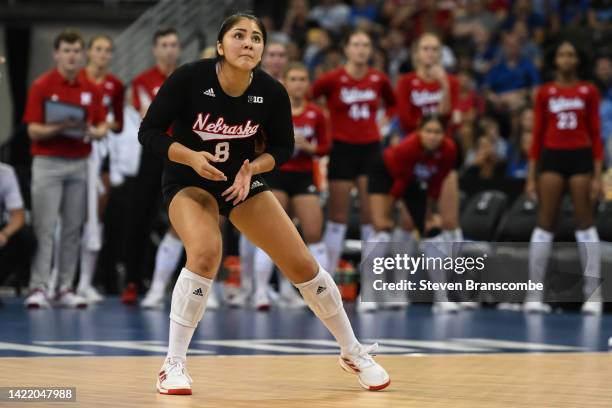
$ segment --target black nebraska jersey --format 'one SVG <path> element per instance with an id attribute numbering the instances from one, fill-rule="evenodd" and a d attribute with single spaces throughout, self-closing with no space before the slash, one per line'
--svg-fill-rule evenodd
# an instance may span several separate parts
<path id="1" fill-rule="evenodd" d="M 204 59 L 181 66 L 162 85 L 143 119 L 139 132 L 139 139 L 145 148 L 152 149 L 166 159 L 166 170 L 178 175 L 183 175 L 191 178 L 198 174 L 190 167 L 167 160 L 168 149 L 174 141 L 196 151 L 208 151 L 219 160 L 211 164 L 227 175 L 227 182 L 206 181 L 212 183 L 231 184 L 245 159 L 254 160 L 256 136 L 264 136 L 266 152 L 274 156 L 276 168 L 290 158 L 294 148 L 294 137 L 290 102 L 284 86 L 261 70 L 255 70 L 250 85 L 241 96 L 231 97 L 222 90 L 216 72 L 216 59 Z M 172 124 L 173 136 L 167 135 L 166 131 Z"/>

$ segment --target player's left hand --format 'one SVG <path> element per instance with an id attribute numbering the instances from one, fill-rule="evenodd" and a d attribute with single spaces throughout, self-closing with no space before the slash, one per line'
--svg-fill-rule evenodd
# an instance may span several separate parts
<path id="1" fill-rule="evenodd" d="M 222 195 L 228 201 L 234 200 L 232 205 L 236 205 L 242 201 L 244 201 L 250 192 L 250 185 L 253 172 L 248 159 L 243 162 L 243 164 L 236 175 L 232 186 L 223 192 Z"/>

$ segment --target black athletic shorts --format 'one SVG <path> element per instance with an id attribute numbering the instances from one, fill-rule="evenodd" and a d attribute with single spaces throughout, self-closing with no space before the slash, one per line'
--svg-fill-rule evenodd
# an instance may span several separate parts
<path id="1" fill-rule="evenodd" d="M 374 156 L 380 153 L 381 147 L 379 142 L 360 144 L 345 143 L 338 141 L 334 141 L 329 155 L 328 176 L 328 180 L 355 180 L 358 176 L 362 176 L 367 174 L 369 163 Z"/>
<path id="2" fill-rule="evenodd" d="M 427 191 L 427 187 L 418 182 L 414 182 L 407 187 L 401 199 L 406 206 L 411 216 L 415 226 L 422 235 L 424 232 L 425 220 L 428 196 Z M 382 154 L 378 154 L 372 159 L 368 169 L 368 194 L 390 194 L 394 181 L 392 177 L 389 173 L 382 158 Z"/>
<path id="3" fill-rule="evenodd" d="M 544 148 L 541 153 L 538 165 L 540 173 L 548 171 L 560 174 L 566 178 L 579 174 L 592 174 L 594 170 L 594 162 L 591 148 L 587 148 L 572 150 L 565 150 Z"/>
<path id="4" fill-rule="evenodd" d="M 223 181 L 214 181 L 202 178 L 190 167 L 179 164 L 165 162 L 162 177 L 162 190 L 165 207 L 167 211 L 173 198 L 178 192 L 184 188 L 193 186 L 198 187 L 210 193 L 216 199 L 219 209 L 219 214 L 228 217 L 232 209 L 234 208 L 233 201 L 227 201 L 221 194 L 233 184 L 233 180 Z M 254 175 L 251 180 L 251 186 L 250 191 L 247 197 L 243 202 L 256 195 L 264 191 L 270 191 L 261 175 Z"/>
<path id="5" fill-rule="evenodd" d="M 318 194 L 319 192 L 314 182 L 312 171 L 305 172 L 276 170 L 272 172 L 264 174 L 264 178 L 268 186 L 272 190 L 278 190 L 286 193 L 290 197 L 299 195 Z"/>

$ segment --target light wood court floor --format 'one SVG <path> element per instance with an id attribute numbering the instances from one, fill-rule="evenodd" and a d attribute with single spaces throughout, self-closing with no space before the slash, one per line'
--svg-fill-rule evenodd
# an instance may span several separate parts
<path id="1" fill-rule="evenodd" d="M 190 357 L 187 364 L 194 381 L 194 394 L 190 396 L 165 396 L 157 394 L 155 387 L 156 375 L 163 357 L 104 357 L 0 358 L 0 386 L 77 386 L 77 403 L 18 404 L 0 403 L 0 406 L 49 407 L 170 407 L 174 408 L 191 407 L 289 407 L 363 407 L 367 408 L 390 407 L 467 407 L 471 408 L 522 407 L 550 407 L 559 408 L 612 407 L 612 354 L 604 353 L 551 354 L 442 355 L 417 357 L 395 356 L 380 356 L 376 358 L 390 371 L 392 385 L 384 392 L 369 392 L 361 389 L 353 376 L 342 372 L 334 356 L 262 356 Z"/>

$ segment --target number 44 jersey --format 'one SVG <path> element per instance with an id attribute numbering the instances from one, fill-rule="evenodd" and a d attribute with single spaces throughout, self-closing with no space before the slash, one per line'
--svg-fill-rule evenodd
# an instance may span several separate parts
<path id="1" fill-rule="evenodd" d="M 166 159 L 171 143 L 178 142 L 195 151 L 207 151 L 218 159 L 212 164 L 227 176 L 227 182 L 209 182 L 217 184 L 231 184 L 245 159 L 254 160 L 256 138 L 264 138 L 267 152 L 273 156 L 277 168 L 293 154 L 294 137 L 290 103 L 287 93 L 281 84 L 259 69 L 255 70 L 250 85 L 241 96 L 233 97 L 225 94 L 219 83 L 216 71 L 216 59 L 205 59 L 181 66 L 162 85 L 143 120 L 138 137 L 144 146 L 153 149 Z M 185 183 L 199 176 L 190 167 L 166 160 L 164 177 L 170 176 L 176 183 Z M 172 124 L 173 136 L 169 137 L 165 131 Z"/>
<path id="2" fill-rule="evenodd" d="M 575 150 L 583 148 L 592 148 L 594 160 L 601 159 L 603 152 L 599 106 L 600 96 L 594 85 L 588 82 L 581 81 L 572 86 L 560 86 L 554 82 L 543 84 L 537 91 L 534 107 L 534 119 L 533 138 L 530 153 L 532 159 L 538 160 L 543 148 L 563 150 Z"/>
<path id="3" fill-rule="evenodd" d="M 380 141 L 380 134 L 376 119 L 378 109 L 382 100 L 390 117 L 390 110 L 395 108 L 395 97 L 388 77 L 383 73 L 370 67 L 364 77 L 358 79 L 351 77 L 345 68 L 339 68 L 323 75 L 313 84 L 312 93 L 314 97 L 326 96 L 332 131 L 332 139 L 347 143 L 362 144 Z"/>

